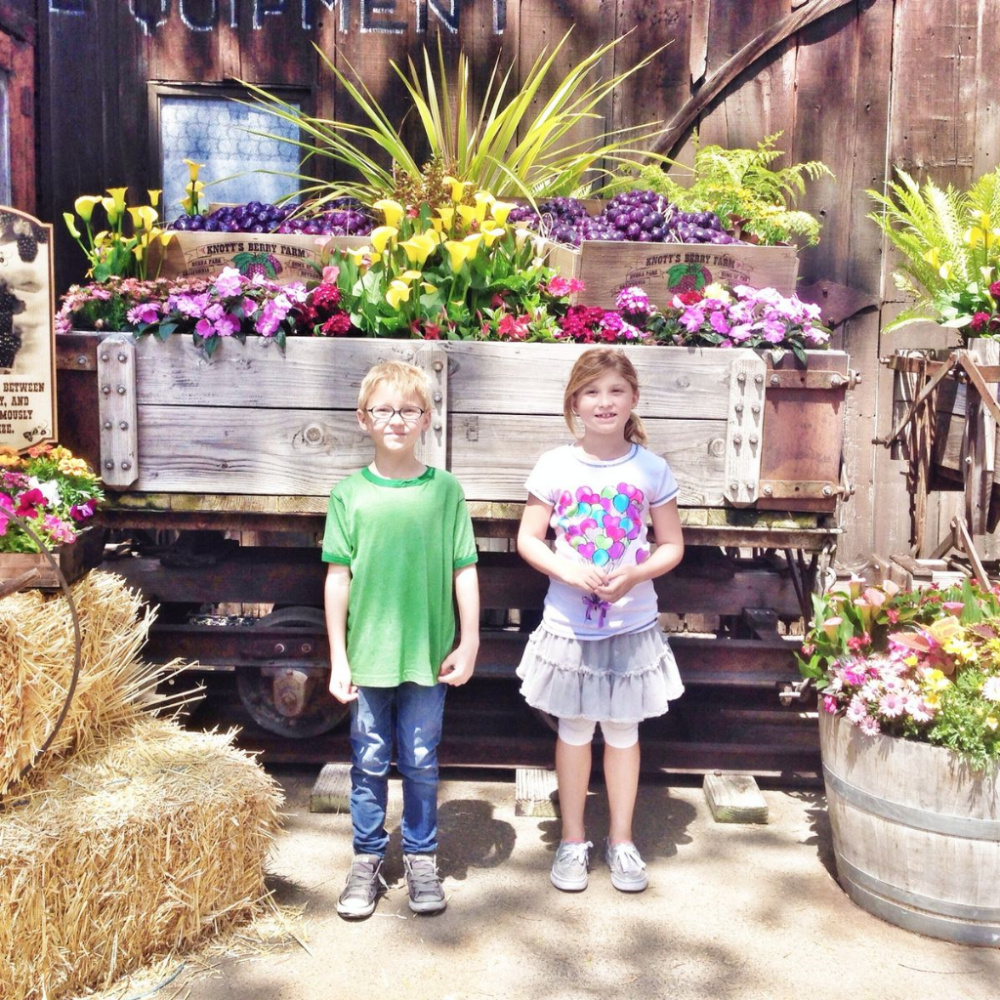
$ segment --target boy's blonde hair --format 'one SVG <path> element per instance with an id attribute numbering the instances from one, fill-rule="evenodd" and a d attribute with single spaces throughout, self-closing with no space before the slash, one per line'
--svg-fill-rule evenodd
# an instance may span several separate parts
<path id="1" fill-rule="evenodd" d="M 564 418 L 572 433 L 576 436 L 573 408 L 576 394 L 594 380 L 612 371 L 626 381 L 635 394 L 639 395 L 639 381 L 633 365 L 623 351 L 607 347 L 599 347 L 588 350 L 581 354 L 571 371 L 564 393 Z M 643 445 L 647 444 L 647 434 L 639 416 L 633 410 L 624 429 L 624 436 L 626 441 Z"/>
<path id="2" fill-rule="evenodd" d="M 364 411 L 378 386 L 387 385 L 405 396 L 413 396 L 419 399 L 421 407 L 425 410 L 431 409 L 431 391 L 429 379 L 423 370 L 413 365 L 398 361 L 385 361 L 372 366 L 366 374 L 360 386 L 358 401 L 358 409 Z"/>

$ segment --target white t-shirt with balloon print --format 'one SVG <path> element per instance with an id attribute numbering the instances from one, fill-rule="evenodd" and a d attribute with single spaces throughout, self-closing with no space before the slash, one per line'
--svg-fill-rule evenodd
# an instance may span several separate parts
<path id="1" fill-rule="evenodd" d="M 588 562 L 608 572 L 643 562 L 649 555 L 647 523 L 650 508 L 667 503 L 676 496 L 679 488 L 666 460 L 635 443 L 626 456 L 608 462 L 585 457 L 578 446 L 564 445 L 541 456 L 525 483 L 529 493 L 553 508 L 550 523 L 555 532 L 555 552 L 563 558 Z M 550 578 L 542 622 L 552 632 L 585 640 L 642 630 L 655 622 L 658 608 L 653 582 L 643 581 L 617 602 L 610 603 Z"/>

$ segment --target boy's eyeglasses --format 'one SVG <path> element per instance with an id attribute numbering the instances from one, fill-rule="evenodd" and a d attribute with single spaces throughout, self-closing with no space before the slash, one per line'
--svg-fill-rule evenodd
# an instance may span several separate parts
<path id="1" fill-rule="evenodd" d="M 410 405 L 397 409 L 384 404 L 374 407 L 367 408 L 367 412 L 375 423 L 386 423 L 392 420 L 396 414 L 400 415 L 404 422 L 413 423 L 419 420 L 426 411 L 422 408 Z"/>

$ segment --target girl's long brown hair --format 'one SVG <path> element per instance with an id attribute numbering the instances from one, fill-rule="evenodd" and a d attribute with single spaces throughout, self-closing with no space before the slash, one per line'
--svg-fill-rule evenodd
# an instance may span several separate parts
<path id="1" fill-rule="evenodd" d="M 631 362 L 623 351 L 608 347 L 599 347 L 585 351 L 574 364 L 564 391 L 564 418 L 572 433 L 576 436 L 573 407 L 576 394 L 587 385 L 608 372 L 614 372 L 626 381 L 635 394 L 640 394 L 637 374 Z M 630 415 L 624 429 L 624 436 L 627 441 L 643 445 L 647 444 L 647 434 L 639 416 L 633 411 Z"/>

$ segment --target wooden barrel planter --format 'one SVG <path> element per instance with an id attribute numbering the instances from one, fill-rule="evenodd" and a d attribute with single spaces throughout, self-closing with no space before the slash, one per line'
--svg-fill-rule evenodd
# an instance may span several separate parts
<path id="1" fill-rule="evenodd" d="M 1000 947 L 1000 776 L 997 771 L 979 772 L 961 763 L 955 754 L 942 748 L 886 736 L 867 737 L 842 717 L 820 713 L 820 738 L 827 798 L 839 882 L 854 902 L 874 915 L 908 930 L 962 944 Z"/>

